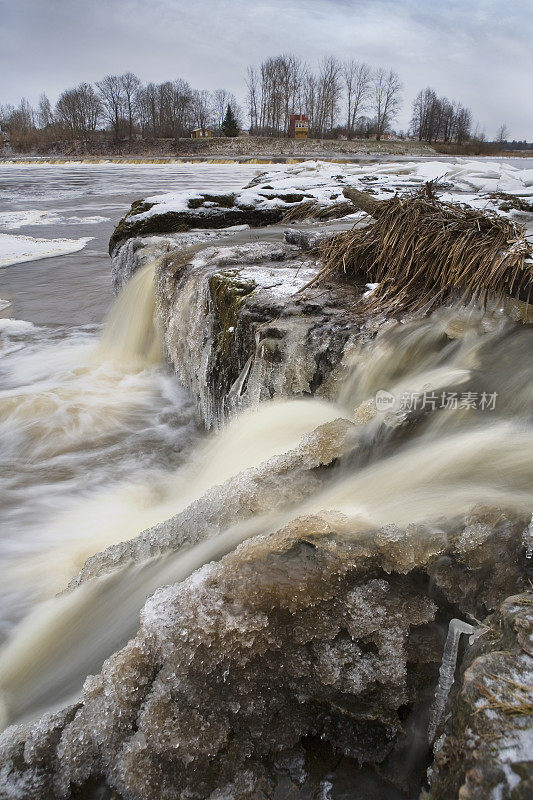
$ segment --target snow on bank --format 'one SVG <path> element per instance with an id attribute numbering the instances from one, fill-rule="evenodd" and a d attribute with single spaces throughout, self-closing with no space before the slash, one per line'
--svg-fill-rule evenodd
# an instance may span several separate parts
<path id="1" fill-rule="evenodd" d="M 473 205 L 478 204 L 481 198 L 486 205 L 491 205 L 489 194 L 503 193 L 526 197 L 533 197 L 533 169 L 520 169 L 502 161 L 485 162 L 465 159 L 454 162 L 430 161 L 345 164 L 311 161 L 268 170 L 253 180 L 251 184 L 232 196 L 236 206 L 266 210 L 314 200 L 324 207 L 344 203 L 343 188 L 354 187 L 372 192 L 377 199 L 383 199 L 395 192 L 418 186 L 430 180 L 440 180 L 447 193 L 445 199 L 453 199 Z M 199 192 L 179 191 L 148 197 L 145 201 L 153 206 L 134 217 L 138 220 L 169 212 L 185 212 L 197 206 L 188 202 L 201 200 L 202 196 Z M 195 213 L 208 215 L 217 202 L 204 202 Z M 296 199 L 296 194 L 305 195 Z"/>
<path id="2" fill-rule="evenodd" d="M 0 234 L 0 268 L 20 263 L 73 253 L 83 249 L 94 237 L 84 237 L 77 239 L 66 239 L 62 238 L 50 239 L 35 238 L 27 236 L 6 234 Z"/>
<path id="3" fill-rule="evenodd" d="M 26 210 L 18 211 L 4 212 L 0 213 L 0 228 L 8 230 L 13 230 L 28 226 L 43 225 L 74 224 L 97 224 L 108 221 L 109 217 L 97 216 L 89 216 L 85 217 L 77 216 L 61 216 L 56 212 L 41 210 Z"/>

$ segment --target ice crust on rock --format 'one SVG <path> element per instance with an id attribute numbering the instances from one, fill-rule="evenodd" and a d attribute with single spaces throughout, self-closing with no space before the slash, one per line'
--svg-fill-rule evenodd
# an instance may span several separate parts
<path id="1" fill-rule="evenodd" d="M 115 293 L 119 292 L 137 271 L 141 269 L 149 263 L 172 251 L 186 251 L 194 246 L 234 236 L 249 227 L 247 226 L 234 226 L 229 228 L 215 231 L 207 230 L 192 231 L 185 233 L 133 237 L 126 240 L 114 251 L 112 258 L 112 280 Z"/>
<path id="2" fill-rule="evenodd" d="M 349 320 L 346 311 L 359 291 L 353 287 L 344 287 L 333 290 L 327 303 L 317 302 L 312 292 L 303 297 L 298 292 L 316 275 L 316 263 L 304 262 L 286 245 L 266 241 L 203 249 L 195 255 L 171 253 L 160 263 L 156 291 L 167 355 L 179 376 L 197 400 L 199 414 L 207 428 L 217 427 L 234 411 L 269 398 L 311 394 L 323 383 L 341 359 L 346 342 L 358 329 L 357 319 Z"/>
<path id="3" fill-rule="evenodd" d="M 428 800 L 448 800 L 453 797 L 469 800 L 507 798 L 519 800 L 531 797 L 533 789 L 533 714 L 531 706 L 531 688 L 533 684 L 533 595 L 530 591 L 506 599 L 495 614 L 484 621 L 486 633 L 477 638 L 466 654 L 467 661 L 456 702 L 457 708 L 446 724 L 430 775 L 430 790 L 424 797 Z"/>
<path id="4" fill-rule="evenodd" d="M 472 635 L 475 630 L 474 626 L 455 618 L 450 621 L 441 666 L 439 670 L 439 681 L 431 714 L 428 735 L 430 744 L 435 737 L 436 731 L 442 716 L 451 687 L 454 681 L 460 638 L 462 634 Z"/>
<path id="5" fill-rule="evenodd" d="M 208 563 L 180 584 L 160 587 L 144 605 L 139 632 L 124 648 L 107 660 L 100 674 L 86 680 L 82 701 L 70 717 L 52 716 L 35 725 L 5 733 L 0 761 L 8 771 L 14 798 L 68 798 L 71 786 L 81 785 L 90 778 L 103 781 L 129 800 L 202 798 L 235 784 L 244 797 L 254 798 L 257 785 L 269 779 L 269 768 L 308 734 L 321 734 L 343 753 L 364 761 L 379 762 L 386 758 L 402 728 L 396 710 L 431 694 L 442 650 L 435 647 L 435 602 L 427 596 L 423 573 L 444 587 L 442 564 L 434 571 L 445 553 L 450 574 L 469 576 L 468 569 L 454 562 L 446 534 L 418 526 L 406 531 L 391 527 L 350 536 L 351 522 L 336 512 L 297 518 L 276 533 L 254 536 L 217 563 Z M 499 545 L 489 539 L 480 546 L 470 539 L 473 551 L 482 549 L 488 561 L 487 547 Z M 478 584 L 475 594 L 482 603 L 483 587 Z M 38 755 L 31 742 L 40 741 Z"/>
<path id="6" fill-rule="evenodd" d="M 334 533 L 327 520 L 301 519 L 276 535 L 255 538 L 216 564 L 208 564 L 180 585 L 160 588 L 142 611 L 140 633 L 105 663 L 101 675 L 87 681 L 82 704 L 37 753 L 32 744 L 38 735 L 32 730 L 26 735 L 23 755 L 10 756 L 12 785 L 20 787 L 12 797 L 68 797 L 71 785 L 82 785 L 89 777 L 100 778 L 126 798 L 205 798 L 220 787 L 249 775 L 249 791 L 241 795 L 252 798 L 256 782 L 264 777 L 264 766 L 295 746 L 306 733 L 322 733 L 341 750 L 363 760 L 383 760 L 400 725 L 396 710 L 410 699 L 407 678 L 408 643 L 411 630 L 416 628 L 418 637 L 433 617 L 436 606 L 397 576 L 374 577 L 364 551 L 340 547 L 327 533 Z M 349 698 L 375 696 L 367 712 L 352 711 Z M 36 767 L 45 750 L 46 771 L 36 774 Z"/>

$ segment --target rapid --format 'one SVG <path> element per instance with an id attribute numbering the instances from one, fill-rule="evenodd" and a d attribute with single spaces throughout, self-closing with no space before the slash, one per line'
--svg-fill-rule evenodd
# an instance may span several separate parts
<path id="1" fill-rule="evenodd" d="M 182 582 L 250 541 L 268 549 L 269 535 L 321 519 L 328 533 L 332 524 L 340 547 L 361 543 L 385 530 L 390 533 L 390 564 L 402 573 L 405 542 L 416 555 L 446 541 L 472 511 L 501 513 L 529 518 L 533 509 L 533 333 L 530 325 L 514 322 L 499 303 L 482 310 L 471 307 L 441 308 L 427 317 L 385 322 L 374 337 L 352 343 L 323 396 L 280 398 L 233 409 L 219 429 L 206 433 L 199 419 L 197 403 L 166 363 L 155 288 L 159 264 L 157 260 L 138 270 L 113 302 L 100 302 L 104 325 L 97 323 L 95 308 L 80 316 L 83 300 L 79 296 L 66 313 L 74 318 L 61 322 L 58 297 L 53 312 L 38 308 L 37 292 L 22 300 L 19 314 L 13 276 L 0 322 L 0 524 L 0 728 L 31 721 L 75 703 L 108 659 L 135 638 L 146 602 L 159 590 Z M 191 330 L 187 308 L 174 325 L 174 338 L 198 337 L 190 346 L 200 351 L 201 326 Z M 57 269 L 76 269 L 76 256 L 67 255 Z M 245 180 L 243 169 L 229 183 Z"/>
<path id="2" fill-rule="evenodd" d="M 11 567 L 1 583 L 8 592 L 32 585 L 42 598 L 0 651 L 0 681 L 6 722 L 26 720 L 76 700 L 85 678 L 134 635 L 143 603 L 158 587 L 181 581 L 204 564 L 220 558 L 247 538 L 279 529 L 298 517 L 320 513 L 341 514 L 347 538 L 384 525 L 406 526 L 457 518 L 479 505 L 527 513 L 533 505 L 533 428 L 531 424 L 533 377 L 533 340 L 530 329 L 516 328 L 499 309 L 484 314 L 478 311 L 449 309 L 436 312 L 431 318 L 393 326 L 350 357 L 333 403 L 319 398 L 277 400 L 240 412 L 218 432 L 199 442 L 184 464 L 116 481 L 114 486 L 81 498 L 65 513 L 52 520 L 42 531 L 39 551 Z M 157 361 L 159 351 L 153 287 L 154 264 L 137 273 L 116 301 L 96 347 L 74 347 L 59 385 L 37 384 L 38 392 L 2 402 L 3 425 L 19 429 L 13 452 L 21 450 L 20 439 L 36 439 L 31 452 L 44 469 L 50 458 L 79 452 L 80 444 L 97 429 L 102 442 L 128 425 L 128 416 L 146 412 L 151 399 L 135 381 Z M 295 450 L 306 435 L 338 418 L 354 421 L 355 438 L 349 453 L 317 491 L 295 503 L 280 494 L 278 507 L 257 516 L 239 508 L 232 525 L 206 531 L 196 543 L 184 543 L 182 549 L 127 563 L 58 595 L 89 557 L 171 518 L 234 477 L 260 467 L 279 455 Z M 392 409 L 378 410 L 375 399 L 383 389 L 399 400 Z M 475 398 L 491 394 L 491 405 L 476 407 Z M 406 398 L 419 397 L 421 407 L 408 409 Z M 74 419 L 65 427 L 65 403 Z M 63 411 L 53 416 L 60 397 Z M 237 508 L 239 487 L 234 487 Z"/>

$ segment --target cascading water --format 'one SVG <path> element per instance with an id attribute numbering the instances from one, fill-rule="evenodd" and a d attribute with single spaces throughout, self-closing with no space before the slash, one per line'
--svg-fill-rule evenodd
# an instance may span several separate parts
<path id="1" fill-rule="evenodd" d="M 271 532 L 300 527 L 317 542 L 322 524 L 328 533 L 333 523 L 339 542 L 351 548 L 375 535 L 389 551 L 390 569 L 405 570 L 399 540 L 417 554 L 436 551 L 451 532 L 445 521 L 461 520 L 474 508 L 497 508 L 509 513 L 530 515 L 533 506 L 532 339 L 530 329 L 513 326 L 498 310 L 485 314 L 464 310 L 442 310 L 427 319 L 386 327 L 373 342 L 353 349 L 346 357 L 328 401 L 319 398 L 275 400 L 235 414 L 221 430 L 200 443 L 188 461 L 124 474 L 110 487 L 97 486 L 65 512 L 47 520 L 41 551 L 16 562 L 3 582 L 13 593 L 37 578 L 42 601 L 23 619 L 0 651 L 1 724 L 32 720 L 78 700 L 86 676 L 100 671 L 104 661 L 136 635 L 141 607 L 158 588 L 186 581 L 194 571 L 232 551 L 247 540 L 268 543 Z M 142 379 L 161 358 L 153 283 L 156 266 L 152 263 L 137 272 L 118 299 L 96 348 L 86 344 L 68 353 L 66 376 L 51 393 L 49 384 L 2 400 L 3 425 L 19 425 L 11 447 L 23 446 L 41 458 L 41 471 L 53 457 L 65 458 L 96 427 L 103 441 L 128 427 L 137 405 L 148 406 L 155 399 Z M 201 319 L 197 319 L 194 340 L 181 345 L 189 348 L 202 340 Z M 88 565 L 67 591 L 51 596 L 66 587 L 90 556 Z M 384 392 L 392 401 L 381 408 L 379 394 Z M 184 315 L 199 306 L 187 304 L 184 292 Z M 74 415 L 75 422 L 65 426 L 64 413 Z M 338 465 L 326 470 L 316 469 L 333 461 Z M 53 396 L 58 417 L 49 413 Z M 425 608 L 415 625 L 428 619 Z M 85 392 L 89 379 L 94 393 Z"/>
<path id="2" fill-rule="evenodd" d="M 108 317 L 98 346 L 95 351 L 94 359 L 103 361 L 111 359 L 125 365 L 134 364 L 147 365 L 161 361 L 161 344 L 158 332 L 155 311 L 155 294 L 153 286 L 155 274 L 155 262 L 151 262 L 137 272 L 119 296 Z"/>
<path id="3" fill-rule="evenodd" d="M 160 368 L 161 350 L 154 320 L 153 264 L 134 276 L 114 307 L 98 341 L 93 326 L 72 331 L 27 325 L 15 327 L 1 361 L 0 424 L 4 456 L 0 469 L 2 484 L 2 523 L 10 532 L 10 537 L 2 543 L 2 619 L 6 631 L 34 595 L 49 595 L 61 590 L 90 554 L 113 542 L 120 533 L 110 534 L 114 524 L 112 511 L 135 502 L 139 511 L 158 492 L 153 479 L 180 464 L 189 445 L 199 438 L 191 403 L 184 390 Z M 80 515 L 75 508 L 83 497 L 87 513 Z M 145 479 L 150 465 L 152 481 Z M 128 479 L 122 496 L 119 488 Z"/>
<path id="4" fill-rule="evenodd" d="M 140 607 L 157 586 L 182 580 L 205 563 L 224 554 L 248 537 L 277 529 L 299 516 L 320 513 L 343 514 L 346 536 L 353 538 L 370 528 L 391 524 L 400 526 L 458 516 L 481 503 L 527 513 L 533 502 L 533 432 L 529 421 L 523 417 L 533 379 L 531 366 L 514 375 L 513 359 L 523 361 L 532 346 L 530 331 L 512 327 L 502 315 L 442 311 L 431 318 L 388 329 L 371 345 L 359 349 L 348 361 L 335 404 L 317 399 L 269 402 L 236 416 L 219 434 L 210 438 L 184 468 L 118 484 L 83 501 L 52 524 L 58 530 L 77 530 L 70 543 L 65 534 L 58 536 L 72 577 L 89 555 L 169 519 L 234 476 L 257 468 L 276 456 L 297 449 L 304 435 L 339 417 L 350 418 L 357 407 L 370 406 L 370 412 L 356 428 L 358 442 L 350 459 L 315 492 L 295 505 L 282 496 L 283 473 L 279 477 L 278 508 L 254 518 L 235 485 L 235 519 L 221 529 L 211 526 L 181 552 L 171 552 L 121 567 L 38 606 L 21 625 L 0 654 L 0 681 L 7 720 L 26 719 L 64 704 L 77 695 L 86 674 L 98 670 L 105 658 L 125 643 L 136 631 Z M 154 264 L 139 270 L 118 299 L 97 348 L 85 350 L 83 361 L 95 375 L 109 361 L 142 369 L 158 359 L 159 343 L 154 318 Z M 430 413 L 423 414 L 406 442 L 396 437 L 406 419 L 417 415 L 402 408 L 384 413 L 375 407 L 374 397 L 381 388 L 398 397 L 407 394 L 432 396 Z M 496 393 L 498 405 L 492 410 L 476 410 L 465 402 L 454 407 L 435 408 L 444 390 L 460 398 L 467 389 Z M 24 570 L 14 570 L 9 583 L 25 582 L 33 568 L 30 558 Z M 35 565 L 52 564 L 59 553 L 55 548 L 38 554 Z M 35 403 L 25 414 L 36 425 Z M 498 358 L 503 351 L 511 355 L 503 361 Z M 109 413 L 100 407 L 104 421 Z M 490 373 L 490 387 L 483 383 Z"/>

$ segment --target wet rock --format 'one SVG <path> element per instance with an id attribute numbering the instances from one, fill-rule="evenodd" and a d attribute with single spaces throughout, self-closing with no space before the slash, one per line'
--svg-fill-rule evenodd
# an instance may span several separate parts
<path id="1" fill-rule="evenodd" d="M 329 287 L 303 289 L 316 273 L 316 261 L 303 262 L 290 246 L 260 243 L 205 249 L 188 260 L 179 254 L 169 254 L 160 264 L 156 290 L 167 358 L 197 401 L 200 415 L 207 427 L 216 426 L 232 411 L 268 398 L 312 394 L 325 383 L 341 360 L 347 341 L 358 334 L 361 319 L 352 311 L 362 289 L 338 283 Z"/>
<path id="2" fill-rule="evenodd" d="M 188 232 L 192 229 L 220 229 L 238 225 L 248 225 L 253 228 L 266 226 L 281 222 L 289 212 L 296 213 L 299 207 L 305 208 L 304 217 L 310 211 L 312 216 L 324 219 L 335 219 L 351 213 L 351 205 L 342 201 L 342 195 L 338 194 L 323 198 L 315 192 L 298 192 L 287 190 L 276 190 L 260 185 L 256 188 L 248 187 L 240 192 L 226 195 L 215 195 L 207 193 L 180 192 L 171 200 L 167 200 L 165 195 L 146 201 L 135 201 L 130 210 L 119 222 L 110 240 L 109 251 L 112 256 L 119 243 L 134 237 L 159 235 Z"/>
<path id="3" fill-rule="evenodd" d="M 488 798 L 501 798 L 505 800 L 520 800 L 533 796 L 533 593 L 528 592 L 507 598 L 498 611 L 483 622 L 482 634 L 466 653 L 460 690 L 456 700 L 457 706 L 435 748 L 435 761 L 430 773 L 430 790 L 425 796 L 428 800 L 484 800 Z"/>
<path id="4" fill-rule="evenodd" d="M 303 250 L 312 250 L 332 236 L 331 231 L 318 231 L 310 229 L 293 228 L 285 230 L 284 235 L 285 241 L 289 244 L 295 245 Z"/>

